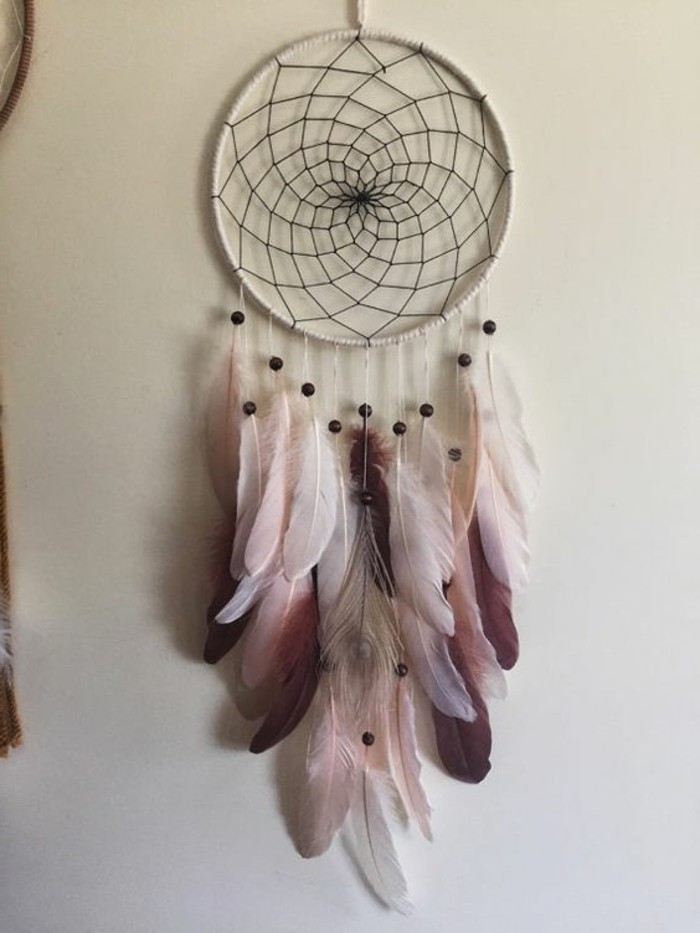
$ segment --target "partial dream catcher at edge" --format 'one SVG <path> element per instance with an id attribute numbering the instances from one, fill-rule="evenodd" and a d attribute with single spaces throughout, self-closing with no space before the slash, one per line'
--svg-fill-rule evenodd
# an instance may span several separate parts
<path id="1" fill-rule="evenodd" d="M 480 783 L 490 770 L 491 736 L 487 701 L 505 694 L 504 674 L 519 657 L 511 603 L 528 579 L 527 521 L 537 488 L 537 467 L 522 427 L 519 397 L 491 351 L 497 324 L 473 318 L 474 300 L 497 262 L 511 213 L 513 177 L 505 135 L 487 98 L 457 66 L 425 45 L 366 27 L 364 4 L 359 4 L 358 28 L 316 36 L 275 54 L 240 91 L 221 129 L 213 169 L 212 207 L 222 249 L 240 289 L 240 304 L 233 312 L 230 356 L 213 393 L 208 425 L 212 478 L 227 517 L 215 548 L 215 596 L 209 609 L 205 661 L 216 663 L 242 638 L 241 675 L 246 688 L 269 687 L 270 706 L 249 747 L 256 753 L 272 748 L 304 721 L 309 733 L 304 786 L 300 787 L 295 843 L 304 857 L 321 855 L 345 826 L 362 872 L 382 902 L 405 913 L 410 906 L 390 827 L 396 820 L 413 821 L 430 840 L 430 806 L 421 783 L 415 709 L 422 703 L 430 709 L 438 753 L 446 771 L 461 782 Z M 304 337 L 304 363 L 297 373 L 274 351 L 261 367 L 246 330 L 246 298 L 266 315 Z M 310 370 L 309 339 L 332 361 L 333 385 L 317 385 Z M 425 341 L 424 372 L 411 371 L 410 341 Z M 349 414 L 339 402 L 339 371 L 345 370 L 341 393 L 356 400 Z M 386 391 L 374 399 L 367 394 L 381 372 Z M 445 360 L 434 373 L 427 350 Z M 426 392 L 419 404 L 411 400 L 417 384 Z"/>
<path id="2" fill-rule="evenodd" d="M 10 559 L 2 425 L 0 421 L 0 670 L 0 757 L 7 757 L 11 749 L 21 745 L 22 732 L 14 689 L 10 607 Z M 6 124 L 18 101 L 29 69 L 34 31 L 34 9 L 33 0 L 0 0 L 0 132 Z"/>

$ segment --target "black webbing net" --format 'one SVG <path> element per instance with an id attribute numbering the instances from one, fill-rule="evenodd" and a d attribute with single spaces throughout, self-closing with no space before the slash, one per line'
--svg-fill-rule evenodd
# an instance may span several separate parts
<path id="1" fill-rule="evenodd" d="M 509 169 L 504 139 L 483 98 L 467 80 L 421 48 L 357 34 L 297 47 L 271 60 L 239 99 L 221 137 L 213 194 L 219 226 L 231 263 L 257 296 L 295 328 L 337 340 L 370 341 L 389 339 L 442 318 L 482 280 L 495 255 L 507 221 Z"/>

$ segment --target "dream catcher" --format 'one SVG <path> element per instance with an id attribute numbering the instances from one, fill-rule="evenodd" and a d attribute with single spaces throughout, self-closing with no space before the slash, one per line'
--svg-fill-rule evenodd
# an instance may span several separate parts
<path id="1" fill-rule="evenodd" d="M 506 139 L 487 98 L 459 68 L 424 45 L 365 28 L 361 7 L 358 29 L 314 37 L 275 55 L 241 91 L 222 127 L 214 162 L 212 206 L 221 243 L 240 286 L 240 305 L 232 314 L 231 354 L 215 394 L 209 424 L 212 474 L 228 520 L 217 547 L 216 594 L 209 612 L 205 660 L 218 661 L 242 636 L 241 673 L 246 687 L 270 686 L 270 707 L 249 747 L 262 753 L 286 738 L 303 720 L 309 731 L 305 785 L 300 788 L 297 845 L 304 857 L 321 855 L 345 826 L 366 879 L 387 906 L 407 910 L 407 892 L 389 828 L 398 812 L 430 839 L 430 807 L 421 783 L 415 711 L 429 709 L 440 760 L 449 774 L 464 782 L 479 783 L 490 770 L 491 736 L 487 700 L 505 693 L 504 673 L 519 656 L 511 599 L 527 580 L 526 524 L 538 477 L 515 391 L 492 355 L 495 323 L 469 311 L 498 258 L 512 207 L 512 174 Z M 269 317 L 268 343 L 247 336 L 260 308 Z M 277 352 L 275 319 L 301 336 Z"/>
<path id="2" fill-rule="evenodd" d="M 10 575 L 4 464 L 1 428 L 0 424 L 0 756 L 6 757 L 10 749 L 21 744 L 21 729 L 13 687 L 9 602 L 10 596 Z M 5 125 L 19 97 L 29 66 L 33 34 L 33 0 L 0 0 L 0 131 Z"/>

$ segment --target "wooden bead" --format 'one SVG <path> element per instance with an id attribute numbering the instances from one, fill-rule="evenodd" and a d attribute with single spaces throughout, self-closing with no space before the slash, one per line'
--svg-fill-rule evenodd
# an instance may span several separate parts
<path id="1" fill-rule="evenodd" d="M 230 316 L 231 323 L 237 326 L 243 324 L 245 320 L 245 314 L 241 311 L 234 311 Z"/>
<path id="2" fill-rule="evenodd" d="M 433 406 L 429 403 L 424 403 L 420 406 L 419 411 L 420 415 L 425 418 L 428 418 L 432 416 L 434 412 Z"/>
<path id="3" fill-rule="evenodd" d="M 256 404 L 252 401 L 247 401 L 243 404 L 242 409 L 245 414 L 249 416 L 255 414 L 257 408 Z"/>
<path id="4" fill-rule="evenodd" d="M 283 361 L 280 357 L 276 356 L 272 356 L 269 361 L 269 366 L 272 371 L 276 372 L 280 371 L 283 367 Z"/>
<path id="5" fill-rule="evenodd" d="M 405 423 L 401 421 L 398 421 L 393 424 L 392 428 L 393 432 L 396 436 L 402 436 L 406 433 L 407 427 Z"/>
<path id="6" fill-rule="evenodd" d="M 375 742 L 375 736 L 371 732 L 367 731 L 362 734 L 362 741 L 364 745 L 369 747 Z"/>
<path id="7" fill-rule="evenodd" d="M 314 384 L 309 382 L 307 382 L 301 385 L 301 392 L 305 397 L 309 397 L 313 396 L 316 390 Z"/>
<path id="8" fill-rule="evenodd" d="M 364 419 L 368 419 L 372 414 L 372 406 L 366 403 L 364 403 L 358 407 L 358 414 Z"/>
<path id="9" fill-rule="evenodd" d="M 404 663 L 399 663 L 396 668 L 397 676 L 401 677 L 405 677 L 408 673 L 408 666 Z"/>
<path id="10" fill-rule="evenodd" d="M 459 462 L 462 457 L 462 450 L 459 448 L 453 447 L 448 450 L 448 456 L 451 461 L 455 462 Z"/>
<path id="11" fill-rule="evenodd" d="M 332 419 L 328 424 L 328 429 L 331 433 L 336 434 L 340 433 L 342 429 L 342 425 L 340 421 L 336 419 Z"/>
<path id="12" fill-rule="evenodd" d="M 458 357 L 458 365 L 463 368 L 466 368 L 470 366 L 472 362 L 471 356 L 467 353 L 460 353 Z"/>
<path id="13" fill-rule="evenodd" d="M 488 320 L 483 323 L 482 328 L 484 333 L 488 335 L 493 335 L 496 331 L 497 327 L 496 323 L 492 320 Z"/>

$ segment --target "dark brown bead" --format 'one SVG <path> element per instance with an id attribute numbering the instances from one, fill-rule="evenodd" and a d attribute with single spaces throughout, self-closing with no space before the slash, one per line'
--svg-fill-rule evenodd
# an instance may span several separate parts
<path id="1" fill-rule="evenodd" d="M 277 372 L 283 368 L 283 359 L 277 356 L 272 356 L 269 361 L 269 366 L 272 371 Z"/>
<path id="2" fill-rule="evenodd" d="M 482 326 L 483 332 L 488 335 L 493 335 L 496 331 L 497 327 L 496 323 L 492 320 L 486 320 Z"/>
<path id="3" fill-rule="evenodd" d="M 359 415 L 364 419 L 368 419 L 372 414 L 372 409 L 371 405 L 364 403 L 358 407 L 358 411 Z"/>
<path id="4" fill-rule="evenodd" d="M 401 421 L 398 421 L 393 424 L 392 429 L 394 434 L 398 436 L 403 436 L 406 432 L 407 428 L 405 423 Z"/>
<path id="5" fill-rule="evenodd" d="M 363 490 L 359 496 L 360 502 L 364 505 L 371 505 L 374 500 L 373 494 L 367 490 Z"/>
<path id="6" fill-rule="evenodd" d="M 458 357 L 458 363 L 460 367 L 465 368 L 469 367 L 472 362 L 471 356 L 467 353 L 460 353 Z"/>
<path id="7" fill-rule="evenodd" d="M 328 429 L 331 433 L 336 434 L 340 433 L 342 429 L 342 425 L 340 421 L 336 419 L 332 419 L 328 424 Z"/>
<path id="8" fill-rule="evenodd" d="M 245 320 L 245 314 L 241 311 L 234 311 L 230 316 L 231 323 L 237 326 L 243 324 Z"/>
<path id="9" fill-rule="evenodd" d="M 453 447 L 448 450 L 448 456 L 451 461 L 455 462 L 459 462 L 462 457 L 462 450 L 459 448 Z"/>
<path id="10" fill-rule="evenodd" d="M 396 668 L 396 672 L 399 677 L 405 677 L 408 673 L 408 666 L 404 663 L 399 663 Z"/>
<path id="11" fill-rule="evenodd" d="M 316 390 L 314 384 L 309 382 L 307 382 L 301 385 L 301 392 L 305 397 L 309 397 L 313 396 Z"/>
<path id="12" fill-rule="evenodd" d="M 371 732 L 367 731 L 362 734 L 362 741 L 365 746 L 371 746 L 375 740 L 375 736 Z"/>
<path id="13" fill-rule="evenodd" d="M 256 404 L 252 401 L 247 401 L 243 404 L 242 409 L 245 414 L 249 416 L 255 414 L 257 408 Z"/>
<path id="14" fill-rule="evenodd" d="M 420 406 L 419 411 L 420 415 L 426 418 L 431 417 L 434 412 L 433 406 L 429 403 L 424 403 Z"/>

